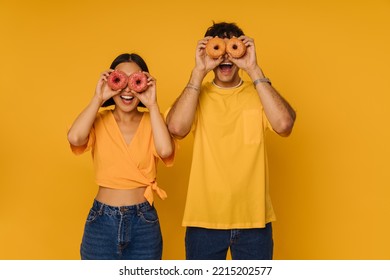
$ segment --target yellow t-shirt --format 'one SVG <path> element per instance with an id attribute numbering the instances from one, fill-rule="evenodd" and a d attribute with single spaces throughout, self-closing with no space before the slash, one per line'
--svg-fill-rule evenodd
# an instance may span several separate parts
<path id="1" fill-rule="evenodd" d="M 250 82 L 244 82 L 240 87 L 232 89 L 221 89 L 208 82 L 202 86 L 193 128 L 194 136 L 194 143 L 192 163 L 183 222 L 183 226 L 190 226 L 217 229 L 252 228 L 263 228 L 266 223 L 276 220 L 269 193 L 268 170 L 264 136 L 267 130 L 273 130 L 264 112 L 258 93 Z"/>
<path id="2" fill-rule="evenodd" d="M 156 181 L 157 163 L 160 158 L 155 149 L 149 113 L 145 111 L 136 132 L 131 142 L 127 144 L 124 139 L 113 115 L 112 110 L 104 110 L 98 113 L 90 133 L 88 143 L 84 146 L 79 147 L 71 145 L 72 151 L 76 154 L 81 154 L 91 149 L 95 172 L 95 181 L 100 186 L 116 189 L 132 189 L 140 187 L 147 187 L 144 195 L 151 205 L 153 202 L 153 191 L 156 191 L 160 198 L 165 199 L 167 193 L 158 187 Z M 173 165 L 174 153 L 171 157 L 161 160 L 168 166 Z"/>

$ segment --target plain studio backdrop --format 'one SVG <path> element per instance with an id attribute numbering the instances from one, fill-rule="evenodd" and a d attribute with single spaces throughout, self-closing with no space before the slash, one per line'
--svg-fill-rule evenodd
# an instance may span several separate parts
<path id="1" fill-rule="evenodd" d="M 8 1 L 0 0 L 0 90 L 2 105 L 0 112 L 1 131 L 0 144 L 0 259 L 79 259 L 79 249 L 85 220 L 96 191 L 90 153 L 75 157 L 70 151 L 66 136 L 67 130 L 75 118 L 91 99 L 100 73 L 108 68 L 112 60 L 120 53 L 136 52 L 146 59 L 151 73 L 157 80 L 159 105 L 162 112 L 167 111 L 187 82 L 193 65 L 196 45 L 213 21 L 236 22 L 247 35 L 255 39 L 258 62 L 275 87 L 297 110 L 297 122 L 290 138 L 267 135 L 270 170 L 271 194 L 277 217 L 274 223 L 275 259 L 390 259 L 390 217 L 389 124 L 390 83 L 388 67 L 390 63 L 390 2 L 386 0 L 361 1 L 357 0 L 237 1 L 230 0 L 164 1 L 90 1 Z M 164 259 L 184 259 L 184 229 L 181 225 L 192 153 L 192 136 L 190 135 L 180 143 L 174 168 L 158 167 L 158 184 L 169 193 L 166 201 L 156 200 L 164 238 Z"/>

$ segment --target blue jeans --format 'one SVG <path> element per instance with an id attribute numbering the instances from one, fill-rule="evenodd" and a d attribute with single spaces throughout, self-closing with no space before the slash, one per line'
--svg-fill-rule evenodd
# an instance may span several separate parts
<path id="1" fill-rule="evenodd" d="M 185 240 L 186 250 L 186 260 L 225 260 L 227 255 L 228 249 L 230 248 L 232 260 L 272 260 L 273 252 L 272 225 L 269 222 L 264 228 L 221 230 L 217 229 L 209 229 L 194 227 L 187 227 Z"/>
<path id="2" fill-rule="evenodd" d="M 86 259 L 127 260 L 146 260 L 161 259 L 162 255 L 162 237 L 158 217 L 155 208 L 146 202 L 137 205 L 117 207 L 109 206 L 94 200 L 86 221 L 81 247 L 81 259 Z"/>

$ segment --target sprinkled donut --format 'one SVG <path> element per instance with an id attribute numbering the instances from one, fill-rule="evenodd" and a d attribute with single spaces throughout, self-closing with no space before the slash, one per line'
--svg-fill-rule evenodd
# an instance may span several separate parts
<path id="1" fill-rule="evenodd" d="M 127 86 L 128 82 L 128 76 L 123 72 L 119 70 L 113 70 L 115 71 L 111 72 L 107 80 L 108 85 L 112 90 L 116 91 L 120 89 L 124 89 Z"/>
<path id="2" fill-rule="evenodd" d="M 230 38 L 227 44 L 226 49 L 227 53 L 231 55 L 230 56 L 234 58 L 238 58 L 242 57 L 245 53 L 246 51 L 246 47 L 242 40 L 232 37 L 234 38 Z"/>
<path id="3" fill-rule="evenodd" d="M 207 42 L 206 48 L 206 52 L 208 56 L 214 59 L 216 59 L 225 54 L 226 45 L 223 39 L 222 39 L 218 37 L 214 37 Z"/>
<path id="4" fill-rule="evenodd" d="M 147 76 L 142 72 L 135 72 L 129 76 L 128 84 L 130 89 L 134 90 L 136 92 L 140 93 L 144 91 L 148 88 L 147 82 Z"/>

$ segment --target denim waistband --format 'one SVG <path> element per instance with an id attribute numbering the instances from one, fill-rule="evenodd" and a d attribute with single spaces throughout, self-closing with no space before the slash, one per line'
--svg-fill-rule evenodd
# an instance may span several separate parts
<path id="1" fill-rule="evenodd" d="M 100 202 L 95 199 L 92 207 L 94 210 L 100 213 L 111 214 L 111 215 L 118 214 L 135 214 L 139 212 L 143 212 L 151 209 L 154 207 L 147 202 L 148 201 L 139 204 L 128 206 L 111 206 Z"/>

